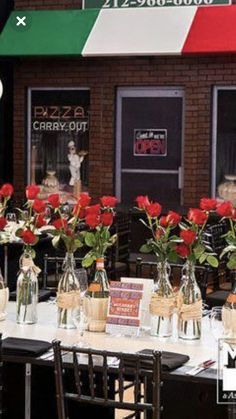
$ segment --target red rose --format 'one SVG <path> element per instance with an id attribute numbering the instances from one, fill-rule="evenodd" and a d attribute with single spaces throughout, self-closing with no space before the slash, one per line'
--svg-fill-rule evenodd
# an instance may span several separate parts
<path id="1" fill-rule="evenodd" d="M 21 234 L 21 237 L 23 241 L 25 244 L 29 244 L 30 245 L 35 244 L 35 243 L 37 239 L 37 238 L 33 232 L 29 229 L 24 230 Z"/>
<path id="2" fill-rule="evenodd" d="M 153 218 L 154 217 L 158 217 L 161 213 L 162 208 L 160 204 L 158 203 L 152 203 L 146 206 L 146 210 L 149 216 Z"/>
<path id="3" fill-rule="evenodd" d="M 40 187 L 38 185 L 32 184 L 27 186 L 25 191 L 27 199 L 32 200 L 34 200 L 36 198 L 40 191 Z"/>
<path id="4" fill-rule="evenodd" d="M 66 229 L 68 224 L 67 220 L 63 218 L 59 218 L 53 222 L 52 225 L 58 230 L 62 229 L 62 228 Z"/>
<path id="5" fill-rule="evenodd" d="M 149 206 L 150 204 L 150 202 L 148 196 L 138 196 L 135 201 L 137 202 L 138 208 L 143 209 L 145 210 L 148 204 Z"/>
<path id="6" fill-rule="evenodd" d="M 161 229 L 160 227 L 156 230 L 155 235 L 157 239 L 158 240 L 165 234 L 162 228 Z"/>
<path id="7" fill-rule="evenodd" d="M 203 210 L 208 211 L 215 210 L 217 205 L 217 200 L 213 198 L 202 198 L 200 201 L 200 208 Z"/>
<path id="8" fill-rule="evenodd" d="M 99 215 L 95 213 L 91 213 L 91 214 L 86 215 L 85 220 L 86 224 L 91 228 L 96 228 L 100 223 L 100 217 Z"/>
<path id="9" fill-rule="evenodd" d="M 198 225 L 202 225 L 207 221 L 208 217 L 208 215 L 203 211 L 197 208 L 190 208 L 189 212 L 187 217 L 189 221 L 193 222 L 193 223 Z"/>
<path id="10" fill-rule="evenodd" d="M 73 215 L 74 215 L 79 218 L 81 219 L 85 218 L 86 214 L 86 210 L 85 208 L 81 208 L 80 203 L 79 205 L 78 203 L 74 205 L 73 211 Z"/>
<path id="11" fill-rule="evenodd" d="M 73 230 L 69 228 L 66 230 L 66 234 L 68 237 L 72 237 L 73 235 Z"/>
<path id="12" fill-rule="evenodd" d="M 182 257 L 186 257 L 190 254 L 190 250 L 188 246 L 187 245 L 183 243 L 184 244 L 178 244 L 176 247 L 176 251 L 178 255 Z"/>
<path id="13" fill-rule="evenodd" d="M 51 194 L 47 199 L 49 203 L 54 208 L 58 208 L 60 205 L 60 198 L 59 194 Z"/>
<path id="14" fill-rule="evenodd" d="M 233 206 L 231 202 L 229 201 L 225 201 L 218 206 L 216 210 L 217 214 L 221 216 L 222 217 L 231 217 L 233 214 Z"/>
<path id="15" fill-rule="evenodd" d="M 89 214 L 98 215 L 100 214 L 101 207 L 100 204 L 96 204 L 86 208 L 86 215 L 91 215 Z"/>
<path id="16" fill-rule="evenodd" d="M 159 224 L 163 227 L 167 227 L 168 223 L 167 218 L 167 216 L 161 216 L 159 222 Z"/>
<path id="17" fill-rule="evenodd" d="M 182 217 L 181 216 L 181 215 L 173 211 L 169 211 L 166 217 L 167 223 L 172 226 L 172 225 L 176 225 L 180 222 Z"/>
<path id="18" fill-rule="evenodd" d="M 194 231 L 190 230 L 182 230 L 180 233 L 181 240 L 182 238 L 183 240 L 186 245 L 190 245 L 195 241 L 196 237 L 196 233 Z"/>
<path id="19" fill-rule="evenodd" d="M 82 207 L 84 208 L 88 206 L 90 204 L 91 198 L 88 193 L 81 193 L 77 204 Z"/>
<path id="20" fill-rule="evenodd" d="M 116 206 L 117 202 L 118 201 L 116 197 L 112 196 L 104 196 L 100 198 L 101 203 L 103 207 L 110 207 L 114 208 Z"/>
<path id="21" fill-rule="evenodd" d="M 35 199 L 33 203 L 33 206 L 32 206 L 35 211 L 35 212 L 39 213 L 43 213 L 45 211 L 46 205 L 44 201 L 37 199 Z"/>
<path id="22" fill-rule="evenodd" d="M 39 228 L 43 227 L 43 226 L 47 225 L 47 223 L 44 217 L 44 214 L 38 214 L 36 218 L 36 227 Z"/>
<path id="23" fill-rule="evenodd" d="M 101 216 L 101 222 L 104 226 L 108 226 L 112 225 L 113 221 L 113 216 L 112 212 L 104 212 Z"/>
<path id="24" fill-rule="evenodd" d="M 7 223 L 7 221 L 5 217 L 1 216 L 0 219 L 0 230 L 3 230 L 5 227 Z"/>
<path id="25" fill-rule="evenodd" d="M 7 183 L 3 185 L 0 190 L 0 195 L 4 197 L 11 197 L 13 194 L 14 190 L 13 186 L 9 183 Z"/>

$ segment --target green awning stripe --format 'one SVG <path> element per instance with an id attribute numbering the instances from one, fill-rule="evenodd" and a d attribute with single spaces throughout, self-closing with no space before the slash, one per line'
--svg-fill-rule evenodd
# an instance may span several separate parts
<path id="1" fill-rule="evenodd" d="M 39 11 L 16 11 L 12 12 L 0 36 L 0 56 L 40 56 L 81 55 L 83 48 L 90 33 L 95 23 L 100 10 L 98 9 L 91 9 L 87 10 L 61 10 Z M 26 16 L 26 27 L 21 24 L 17 26 L 17 17 L 21 17 Z"/>

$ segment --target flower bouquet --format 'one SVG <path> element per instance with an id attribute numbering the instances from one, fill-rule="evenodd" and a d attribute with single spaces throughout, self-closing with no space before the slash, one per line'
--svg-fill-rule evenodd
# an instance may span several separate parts
<path id="1" fill-rule="evenodd" d="M 19 223 L 19 227 L 16 231 L 16 236 L 22 241 L 24 248 L 23 253 L 20 259 L 20 269 L 17 280 L 17 323 L 31 324 L 37 322 L 38 283 L 38 274 L 40 273 L 40 269 L 35 265 L 34 260 L 36 255 L 33 248 L 38 242 L 41 232 L 41 228 L 47 224 L 45 217 L 46 203 L 43 201 L 38 199 L 37 196 L 41 189 L 35 185 L 29 185 L 26 189 L 26 193 L 27 201 L 24 206 L 24 210 L 18 209 L 21 219 Z"/>
<path id="2" fill-rule="evenodd" d="M 162 206 L 157 202 L 151 202 L 147 196 L 138 196 L 136 200 L 139 210 L 145 212 L 146 220 L 141 219 L 140 221 L 145 225 L 150 232 L 150 237 L 145 244 L 141 246 L 140 251 L 144 253 L 154 253 L 157 261 L 157 275 L 154 286 L 154 292 L 152 296 L 150 307 L 151 321 L 151 334 L 156 336 L 165 337 L 170 336 L 172 332 L 172 319 L 175 306 L 175 296 L 169 279 L 170 271 L 170 267 L 169 262 L 174 262 L 177 260 L 176 247 L 176 243 L 177 237 L 173 231 L 181 220 L 181 216 L 177 213 L 170 210 L 166 216 L 161 216 Z"/>
<path id="3" fill-rule="evenodd" d="M 58 285 L 57 299 L 58 313 L 58 327 L 69 329 L 75 328 L 76 326 L 74 320 L 76 317 L 76 311 L 80 311 L 80 291 L 79 282 L 75 272 L 75 264 L 74 255 L 75 251 L 83 246 L 82 233 L 79 228 L 84 222 L 85 211 L 91 200 L 90 196 L 86 193 L 81 193 L 76 204 L 64 215 L 63 208 L 64 203 L 60 201 L 60 198 L 58 194 L 53 194 L 48 197 L 48 202 L 53 212 L 55 218 L 50 227 L 49 233 L 53 236 L 52 243 L 57 248 L 61 242 L 67 252 L 62 267 L 63 272 Z"/>
<path id="4" fill-rule="evenodd" d="M 0 190 L 0 242 L 1 244 L 6 243 L 9 241 L 9 236 L 7 232 L 7 221 L 5 217 L 5 214 L 8 202 L 12 196 L 14 191 L 13 187 L 11 184 L 7 183 L 3 185 L 2 186 Z M 9 297 L 9 290 L 6 286 L 0 270 L 0 320 L 4 320 L 6 316 L 5 310 Z"/>
<path id="5" fill-rule="evenodd" d="M 82 264 L 85 267 L 90 267 L 96 260 L 96 269 L 93 281 L 90 285 L 84 299 L 85 310 L 88 320 L 88 330 L 101 332 L 105 330 L 108 303 L 109 289 L 107 274 L 104 268 L 104 259 L 107 249 L 111 247 L 116 241 L 116 235 L 111 235 L 110 228 L 113 223 L 115 213 L 114 208 L 117 203 L 117 199 L 112 196 L 103 196 L 100 200 L 99 204 L 90 206 L 86 210 L 85 222 L 89 229 L 91 230 L 84 233 L 84 242 L 90 249 L 85 256 Z"/>
<path id="6" fill-rule="evenodd" d="M 182 281 L 178 296 L 178 300 L 177 302 L 179 314 L 179 337 L 186 339 L 199 339 L 201 335 L 202 301 L 201 292 L 196 281 L 195 274 L 195 265 L 198 261 L 201 264 L 205 262 L 214 267 L 218 267 L 218 261 L 209 245 L 204 243 L 204 229 L 208 220 L 210 211 L 215 211 L 217 203 L 215 199 L 206 198 L 202 198 L 200 202 L 200 208 L 191 208 L 189 211 L 185 220 L 179 224 L 181 230 L 176 248 L 177 253 L 185 262 L 182 272 L 183 272 Z"/>
<path id="7" fill-rule="evenodd" d="M 222 258 L 227 257 L 227 267 L 231 270 L 231 274 L 232 288 L 222 309 L 222 319 L 224 328 L 224 332 L 227 337 L 234 338 L 236 337 L 236 210 L 230 201 L 225 201 L 219 204 L 216 210 L 216 212 L 219 216 L 228 221 L 229 229 L 224 236 L 226 242 L 226 246 L 219 257 Z"/>

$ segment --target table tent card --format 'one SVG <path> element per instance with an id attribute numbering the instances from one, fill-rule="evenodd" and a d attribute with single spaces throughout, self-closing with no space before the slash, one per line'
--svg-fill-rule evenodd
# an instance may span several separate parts
<path id="1" fill-rule="evenodd" d="M 141 308 L 143 293 L 143 284 L 139 284 L 131 282 L 125 283 L 124 282 L 112 281 L 110 284 L 110 294 L 108 308 L 108 312 L 106 328 L 106 332 L 112 334 L 118 334 L 132 336 L 138 336 L 140 328 L 141 312 Z"/>
<path id="2" fill-rule="evenodd" d="M 132 283 L 141 284 L 143 285 L 143 295 L 142 299 L 141 316 L 141 327 L 144 328 L 150 328 L 150 322 L 151 320 L 149 308 L 151 300 L 151 298 L 154 288 L 154 280 L 152 279 L 143 278 L 139 278 L 121 277 L 121 282 L 128 283 L 132 281 Z"/>

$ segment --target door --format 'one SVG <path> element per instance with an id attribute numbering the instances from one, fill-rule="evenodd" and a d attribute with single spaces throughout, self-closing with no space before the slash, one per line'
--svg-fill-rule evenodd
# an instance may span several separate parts
<path id="1" fill-rule="evenodd" d="M 132 205 L 137 195 L 148 195 L 152 200 L 156 200 L 166 207 L 176 208 L 181 204 L 182 172 L 182 135 L 183 105 L 184 94 L 182 89 L 166 88 L 140 88 L 119 88 L 117 94 L 117 117 L 116 140 L 116 194 L 123 205 Z"/>

